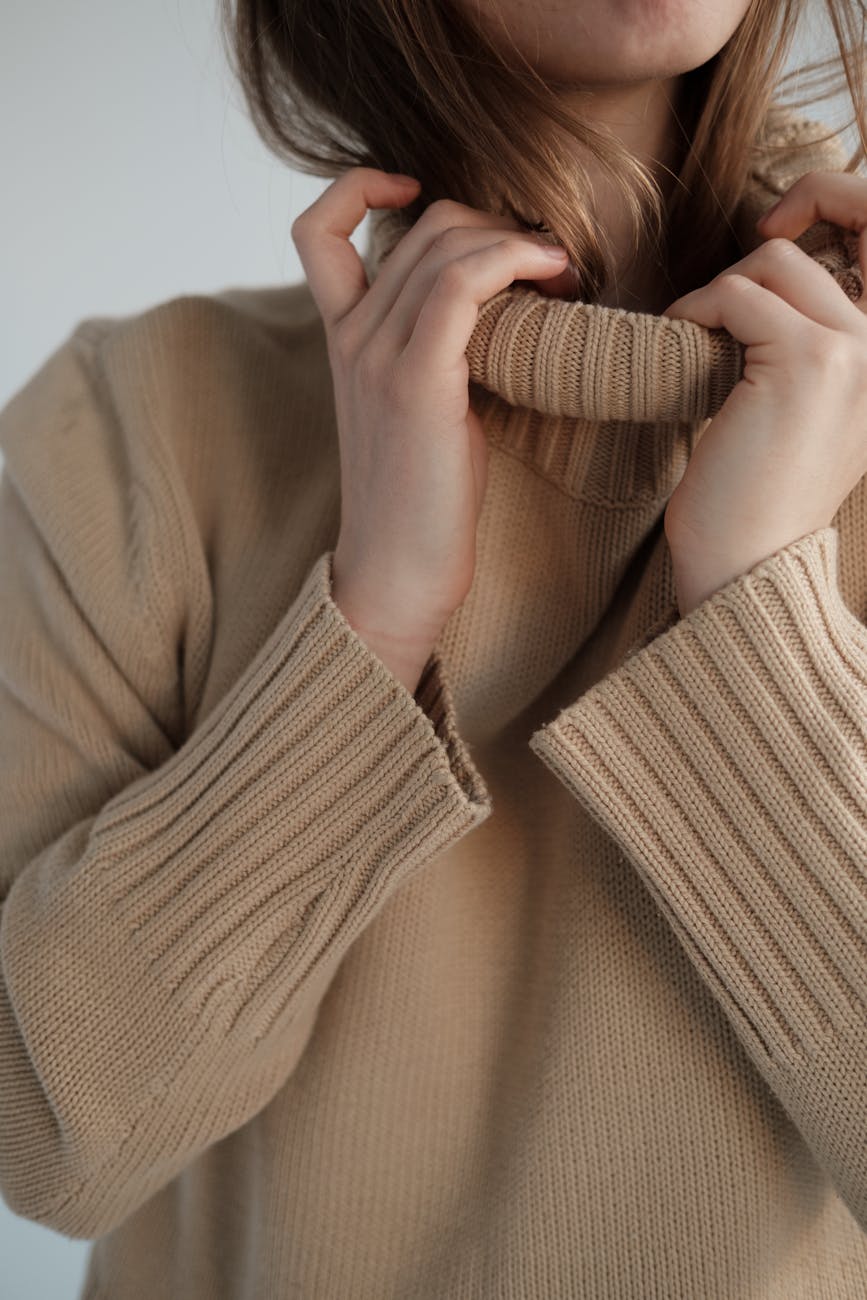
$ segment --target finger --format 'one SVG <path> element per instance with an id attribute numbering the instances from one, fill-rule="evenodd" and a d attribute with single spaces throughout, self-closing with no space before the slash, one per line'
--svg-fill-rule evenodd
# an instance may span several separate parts
<path id="1" fill-rule="evenodd" d="M 568 260 L 565 256 L 556 261 L 546 254 L 549 242 L 527 232 L 511 228 L 502 229 L 473 226 L 450 227 L 428 242 L 427 250 L 410 270 L 390 308 L 376 324 L 378 341 L 394 355 L 406 347 L 415 328 L 421 309 L 445 266 L 454 261 L 463 259 L 505 239 L 523 245 L 521 272 L 529 269 L 532 275 L 541 278 L 561 273 Z M 374 311 L 364 317 L 366 321 L 377 318 L 382 310 L 382 298 Z M 507 281 L 496 285 L 492 293 L 506 286 Z"/>
<path id="2" fill-rule="evenodd" d="M 541 246 L 534 247 L 531 241 L 518 234 L 489 244 L 475 252 L 449 261 L 424 299 L 411 335 L 403 351 L 403 356 L 425 364 L 432 372 L 447 375 L 457 363 L 466 366 L 465 352 L 477 321 L 480 306 L 501 289 L 517 279 L 538 276 L 544 262 L 556 269 L 559 263 L 546 256 Z"/>
<path id="3" fill-rule="evenodd" d="M 790 240 L 774 238 L 758 247 L 718 276 L 710 284 L 683 296 L 664 310 L 663 315 L 694 319 L 693 311 L 700 295 L 704 294 L 714 285 L 731 274 L 742 276 L 771 291 L 797 311 L 810 319 L 831 329 L 851 330 L 855 320 L 863 320 L 862 315 L 828 271 Z"/>
<path id="4" fill-rule="evenodd" d="M 438 238 L 451 228 L 456 227 L 477 232 L 480 237 L 490 239 L 492 230 L 519 231 L 525 229 L 511 216 L 481 211 L 453 200 L 442 199 L 429 205 L 415 224 L 403 235 L 377 272 L 375 279 L 359 313 L 359 338 L 363 341 L 386 326 L 387 319 L 391 317 L 387 329 L 396 347 L 405 345 L 421 304 L 420 298 L 413 307 L 404 290 L 414 270 Z M 465 247 L 469 252 L 474 245 L 471 240 Z"/>
<path id="5" fill-rule="evenodd" d="M 771 212 L 764 214 L 756 226 L 763 237 L 781 236 L 793 240 L 818 221 L 826 220 L 858 234 L 859 261 L 864 289 L 857 302 L 863 304 L 867 295 L 867 178 L 849 173 L 812 171 L 798 178 Z"/>
<path id="6" fill-rule="evenodd" d="M 349 238 L 371 208 L 391 208 L 403 206 L 418 195 L 418 182 L 413 186 L 403 184 L 387 173 L 364 167 L 354 167 L 344 172 L 305 210 L 294 220 L 291 231 L 309 286 L 326 328 L 331 328 L 365 295 L 369 287 L 364 263 Z"/>
<path id="7" fill-rule="evenodd" d="M 810 171 L 796 180 L 772 211 L 761 218 L 759 224 L 763 233 L 794 239 L 819 220 L 827 220 L 856 233 L 867 227 L 867 178 L 852 174 L 837 172 Z"/>
<path id="8" fill-rule="evenodd" d="M 724 328 L 746 346 L 783 345 L 795 351 L 800 347 L 806 322 L 803 314 L 776 293 L 748 276 L 733 273 L 720 276 L 702 289 L 685 297 L 694 299 L 687 318 L 709 328 Z"/>

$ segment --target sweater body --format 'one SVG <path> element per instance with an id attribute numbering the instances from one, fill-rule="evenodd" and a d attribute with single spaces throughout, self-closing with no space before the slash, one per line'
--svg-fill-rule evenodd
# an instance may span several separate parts
<path id="1" fill-rule="evenodd" d="M 867 1287 L 867 1236 L 837 1195 L 775 1095 L 770 1091 L 629 861 L 526 746 L 533 731 L 621 657 L 636 628 L 666 616 L 673 587 L 655 499 L 617 510 L 573 498 L 493 446 L 473 590 L 440 639 L 459 722 L 496 812 L 401 885 L 348 951 L 323 996 L 303 1054 L 271 1104 L 212 1148 L 129 1221 L 95 1246 L 88 1297 L 157 1295 L 216 1296 L 244 1300 L 278 1296 L 474 1300 L 496 1297 L 759 1297 L 763 1300 L 857 1300 Z M 245 546 L 253 571 L 276 570 L 293 591 L 305 576 L 294 550 L 250 552 Z M 624 579 L 612 571 L 591 605 L 588 584 L 618 550 L 626 555 Z M 217 681 L 232 679 L 238 664 L 213 665 Z M 313 549 L 335 543 L 336 518 Z M 856 594 L 867 611 L 867 573 Z"/>
<path id="2" fill-rule="evenodd" d="M 340 516 L 339 456 L 325 334 L 305 284 L 176 299 L 130 318 L 85 321 L 2 413 L 0 678 L 4 691 L 0 948 L 0 1188 L 16 1212 L 93 1243 L 81 1300 L 338 1300 L 620 1300 L 699 1296 L 706 1300 L 860 1300 L 867 1292 L 867 1020 L 867 510 L 862 479 L 828 527 L 786 546 L 680 619 L 662 516 L 710 417 L 648 413 L 631 388 L 627 419 L 544 409 L 573 335 L 553 302 L 509 291 L 505 315 L 483 320 L 485 354 L 470 390 L 489 437 L 489 473 L 471 592 L 446 625 L 413 697 L 351 630 L 329 595 Z M 675 396 L 712 391 L 698 363 L 670 374 L 660 320 L 607 310 L 604 329 L 634 328 L 623 362 Z M 588 346 L 582 360 L 602 401 L 617 369 Z M 534 310 L 545 315 L 525 373 L 519 351 Z M 536 407 L 497 389 L 526 373 Z M 828 264 L 845 287 L 854 254 Z"/>

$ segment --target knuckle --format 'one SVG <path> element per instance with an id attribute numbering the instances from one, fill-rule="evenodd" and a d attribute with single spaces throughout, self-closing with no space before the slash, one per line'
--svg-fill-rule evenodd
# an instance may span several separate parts
<path id="1" fill-rule="evenodd" d="M 427 225 L 433 225 L 438 228 L 457 225 L 463 210 L 463 206 L 454 200 L 446 198 L 440 198 L 433 201 L 427 206 L 419 220 L 424 220 Z"/>
<path id="2" fill-rule="evenodd" d="M 379 370 L 379 387 L 390 412 L 398 417 L 409 416 L 417 407 L 417 400 L 413 399 L 411 387 L 407 382 L 404 372 L 398 365 L 396 361 L 391 360 Z"/>
<path id="3" fill-rule="evenodd" d="M 303 239 L 310 228 L 309 213 L 307 209 L 295 218 L 290 227 L 290 234 L 293 241 L 297 245 L 299 238 Z"/>
<path id="4" fill-rule="evenodd" d="M 746 275 L 736 272 L 724 273 L 720 282 L 720 291 L 729 295 L 739 295 L 750 290 L 754 282 Z"/>
<path id="5" fill-rule="evenodd" d="M 355 381 L 364 392 L 372 392 L 380 386 L 380 363 L 375 351 L 368 345 L 358 353 L 354 361 L 353 372 Z"/>
<path id="6" fill-rule="evenodd" d="M 463 233 L 461 228 L 457 226 L 451 226 L 439 231 L 432 242 L 431 247 L 447 253 L 458 251 L 463 243 Z"/>
<path id="7" fill-rule="evenodd" d="M 777 236 L 770 239 L 761 246 L 762 251 L 765 256 L 781 259 L 796 255 L 798 251 L 795 244 L 790 240 L 786 238 Z"/>
<path id="8" fill-rule="evenodd" d="M 506 244 L 506 251 L 510 254 L 519 257 L 527 256 L 528 251 L 536 247 L 545 245 L 545 241 L 534 236 L 516 234 L 514 235 L 507 235 L 502 242 Z"/>
<path id="9" fill-rule="evenodd" d="M 360 342 L 358 329 L 351 317 L 346 317 L 332 328 L 331 335 L 332 348 L 336 357 L 345 364 L 352 360 L 358 350 Z"/>
<path id="10" fill-rule="evenodd" d="M 813 367 L 823 370 L 847 370 L 852 362 L 846 338 L 836 332 L 820 327 L 815 329 L 808 329 L 805 334 L 802 353 Z"/>
<path id="11" fill-rule="evenodd" d="M 360 389 L 369 397 L 375 395 L 380 405 L 392 415 L 409 414 L 411 405 L 408 387 L 403 370 L 394 355 L 379 348 L 372 341 L 360 355 L 356 370 L 356 379 Z"/>
<path id="12" fill-rule="evenodd" d="M 368 167 L 358 166 L 347 168 L 338 174 L 316 199 L 309 206 L 296 216 L 290 227 L 290 234 L 293 240 L 297 245 L 299 234 L 302 239 L 311 232 L 316 223 L 315 209 L 321 208 L 321 202 L 337 188 L 341 189 L 352 184 L 362 184 L 365 177 L 375 175 L 375 170 Z"/>
<path id="13" fill-rule="evenodd" d="M 437 272 L 435 284 L 435 288 L 447 296 L 455 296 L 463 291 L 467 282 L 468 268 L 462 260 L 456 260 L 445 263 Z"/>

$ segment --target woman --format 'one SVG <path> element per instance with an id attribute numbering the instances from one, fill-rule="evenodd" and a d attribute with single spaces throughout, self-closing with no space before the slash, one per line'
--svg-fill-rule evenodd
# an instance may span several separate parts
<path id="1" fill-rule="evenodd" d="M 265 133 L 335 181 L 292 227 L 307 279 L 295 285 L 174 299 L 130 318 L 85 320 L 2 412 L 0 504 L 0 886 L 0 1188 L 14 1211 L 73 1237 L 96 1238 L 82 1297 L 272 1298 L 863 1297 L 867 1283 L 867 501 L 867 338 L 856 232 L 867 227 L 867 185 L 821 125 L 771 102 L 797 11 L 760 0 L 715 9 L 466 4 L 239 4 L 227 16 L 250 103 Z M 368 208 L 375 211 L 364 261 L 348 239 Z"/>

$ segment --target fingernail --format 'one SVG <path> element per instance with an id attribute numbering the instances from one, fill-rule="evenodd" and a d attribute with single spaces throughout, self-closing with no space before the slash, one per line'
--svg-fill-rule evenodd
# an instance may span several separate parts
<path id="1" fill-rule="evenodd" d="M 561 259 L 565 256 L 569 256 L 567 251 L 564 247 L 549 245 L 544 245 L 542 248 L 543 253 L 548 256 L 554 258 Z"/>
<path id="2" fill-rule="evenodd" d="M 404 174 L 394 173 L 390 173 L 389 176 L 399 184 L 404 185 L 418 185 L 420 182 L 415 178 Z"/>

